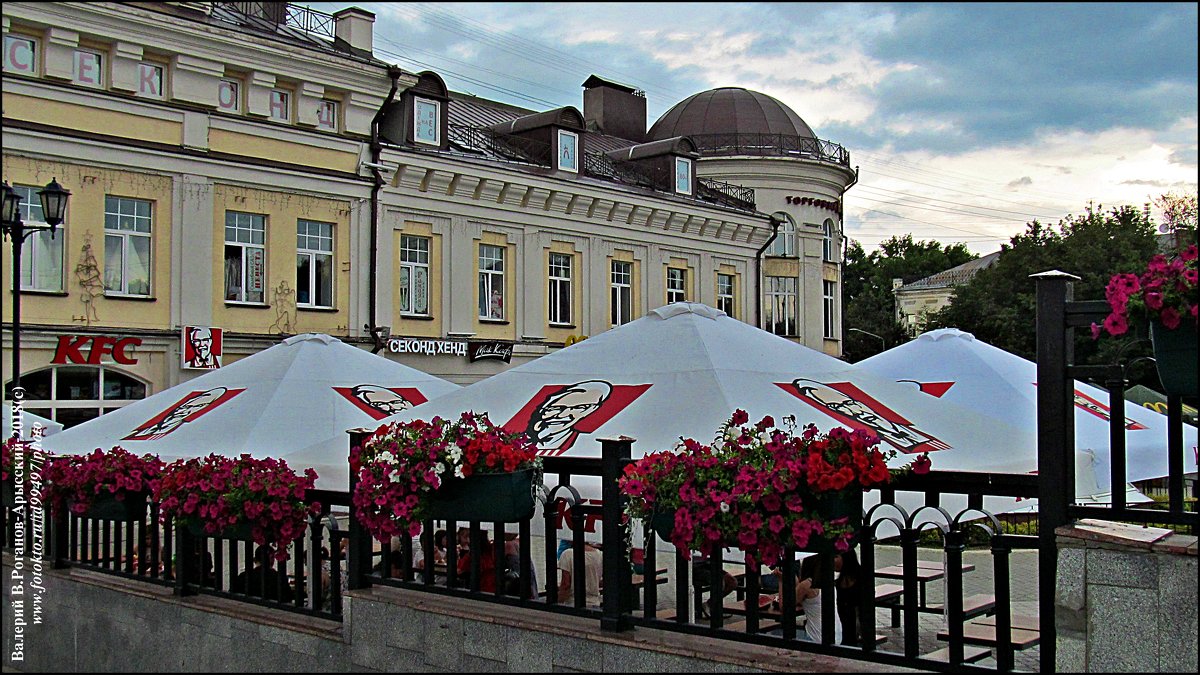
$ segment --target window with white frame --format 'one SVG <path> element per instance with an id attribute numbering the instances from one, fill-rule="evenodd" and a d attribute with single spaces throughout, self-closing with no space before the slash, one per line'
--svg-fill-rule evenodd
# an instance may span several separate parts
<path id="1" fill-rule="evenodd" d="M 64 222 L 53 237 L 48 230 L 39 231 L 27 238 L 21 250 L 21 287 L 25 290 L 63 291 L 63 243 L 66 235 Z M 45 225 L 43 212 L 39 195 L 40 188 L 27 186 L 15 185 L 13 187 L 19 198 L 20 217 L 26 225 Z"/>
<path id="2" fill-rule="evenodd" d="M 217 106 L 219 110 L 226 112 L 236 113 L 241 110 L 241 85 L 240 81 L 236 79 L 227 78 L 219 80 Z"/>
<path id="3" fill-rule="evenodd" d="M 111 196 L 105 197 L 104 283 L 106 294 L 116 295 L 149 296 L 151 287 L 152 205 L 151 201 Z"/>
<path id="4" fill-rule="evenodd" d="M 686 286 L 686 269 L 668 267 L 666 273 L 666 299 L 668 304 L 676 302 L 685 302 L 687 299 Z"/>
<path id="5" fill-rule="evenodd" d="M 558 153 L 557 168 L 564 171 L 577 172 L 579 168 L 578 146 L 579 142 L 579 136 L 575 133 L 563 130 L 559 130 L 557 135 L 558 143 Z"/>
<path id="6" fill-rule="evenodd" d="M 766 281 L 766 292 L 764 313 L 765 329 L 777 335 L 784 336 L 797 336 L 797 279 L 793 277 L 783 277 L 767 276 Z"/>
<path id="7" fill-rule="evenodd" d="M 327 100 L 318 101 L 317 118 L 317 128 L 329 131 L 338 131 L 338 102 Z"/>
<path id="8" fill-rule="evenodd" d="M 265 215 L 227 211 L 225 226 L 224 274 L 225 278 L 225 300 L 229 302 L 264 303 L 266 282 L 265 265 Z"/>
<path id="9" fill-rule="evenodd" d="M 836 311 L 836 304 L 835 300 L 837 288 L 836 282 L 827 280 L 823 282 L 823 337 L 830 339 L 838 337 L 835 331 Z"/>
<path id="10" fill-rule="evenodd" d="M 334 274 L 333 235 L 334 225 L 330 223 L 300 219 L 297 225 L 297 267 L 296 302 L 299 307 L 333 308 L 333 280 Z"/>
<path id="11" fill-rule="evenodd" d="M 687 195 L 692 195 L 692 162 L 689 158 L 675 157 L 675 169 L 676 193 Z"/>
<path id="12" fill-rule="evenodd" d="M 108 366 L 88 366 L 70 365 L 46 368 L 21 375 L 21 384 L 25 391 L 23 410 L 60 423 L 67 429 L 147 397 L 147 383 Z M 5 388 L 11 398 L 12 383 L 8 381 Z"/>
<path id="13" fill-rule="evenodd" d="M 163 67 L 152 63 L 144 62 L 140 62 L 138 69 L 139 76 L 137 92 L 138 96 L 159 99 L 163 98 L 164 71 Z"/>
<path id="14" fill-rule="evenodd" d="M 717 308 L 724 312 L 732 318 L 734 315 L 734 275 L 718 273 L 717 278 L 716 296 L 717 300 Z"/>
<path id="15" fill-rule="evenodd" d="M 778 228 L 776 237 L 767 251 L 767 255 L 778 256 L 796 256 L 796 224 L 789 214 L 778 212 L 773 215 L 781 222 Z"/>
<path id="16" fill-rule="evenodd" d="M 291 99 L 289 91 L 282 89 L 273 89 L 270 91 L 269 108 L 269 117 L 275 121 L 289 122 L 291 118 L 290 113 L 290 109 Z"/>
<path id="17" fill-rule="evenodd" d="M 479 318 L 483 319 L 498 320 L 504 320 L 504 247 L 484 244 L 480 244 L 479 253 Z"/>
<path id="18" fill-rule="evenodd" d="M 440 126 L 441 116 L 441 102 L 420 98 L 414 98 L 414 140 L 419 143 L 431 145 L 441 145 L 441 130 Z"/>
<path id="19" fill-rule="evenodd" d="M 407 235 L 402 235 L 400 247 L 399 294 L 400 313 L 405 315 L 429 316 L 429 287 L 430 239 L 426 237 Z"/>
<path id="20" fill-rule="evenodd" d="M 550 253 L 548 274 L 549 280 L 548 298 L 549 316 L 549 323 L 553 325 L 569 325 L 572 321 L 572 256 L 568 254 L 556 253 Z"/>
<path id="21" fill-rule="evenodd" d="M 3 58 L 3 71 L 28 75 L 37 75 L 37 41 L 29 37 L 5 34 L 3 40 L 4 51 Z"/>
<path id="22" fill-rule="evenodd" d="M 92 51 L 76 50 L 73 55 L 72 66 L 72 82 L 79 85 L 100 88 L 104 86 L 103 58 L 101 54 Z"/>
<path id="23" fill-rule="evenodd" d="M 611 325 L 615 327 L 628 323 L 632 318 L 632 291 L 633 263 L 624 261 L 612 261 L 611 270 Z"/>
<path id="24" fill-rule="evenodd" d="M 829 262 L 839 262 L 839 250 L 837 232 L 833 219 L 826 219 L 823 224 L 823 260 Z"/>

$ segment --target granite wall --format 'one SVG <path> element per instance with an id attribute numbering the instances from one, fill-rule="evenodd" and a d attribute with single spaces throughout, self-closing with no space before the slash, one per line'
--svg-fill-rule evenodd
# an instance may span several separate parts
<path id="1" fill-rule="evenodd" d="M 1177 535 L 1165 530 L 1086 520 L 1057 530 L 1059 554 L 1056 596 L 1056 671 L 1061 672 L 1197 672 L 1198 656 L 1197 590 L 1198 586 L 1197 537 Z"/>

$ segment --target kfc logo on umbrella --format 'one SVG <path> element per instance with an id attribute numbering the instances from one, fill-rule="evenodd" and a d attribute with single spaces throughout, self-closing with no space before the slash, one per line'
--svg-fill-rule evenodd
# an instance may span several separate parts
<path id="1" fill-rule="evenodd" d="M 652 385 L 614 385 L 604 380 L 588 380 L 572 384 L 543 386 L 532 399 L 523 406 L 513 418 L 502 427 L 509 432 L 525 432 L 541 454 L 555 456 L 561 455 L 571 448 L 580 434 L 591 434 L 644 393 Z"/>
<path id="2" fill-rule="evenodd" d="M 353 387 L 331 387 L 339 394 L 375 420 L 381 420 L 427 401 L 417 388 L 389 388 L 372 384 L 360 384 Z"/>
<path id="3" fill-rule="evenodd" d="M 800 378 L 790 383 L 776 383 L 780 388 L 839 421 L 852 429 L 862 429 L 874 432 L 884 441 L 909 454 L 949 449 L 948 444 L 918 430 L 904 417 L 868 395 L 850 382 L 826 383 Z"/>
<path id="4" fill-rule="evenodd" d="M 140 441 L 157 440 L 171 433 L 184 424 L 192 422 L 246 390 L 244 389 L 228 389 L 223 386 L 203 391 L 193 391 L 169 408 L 142 424 L 122 440 L 136 440 Z"/>

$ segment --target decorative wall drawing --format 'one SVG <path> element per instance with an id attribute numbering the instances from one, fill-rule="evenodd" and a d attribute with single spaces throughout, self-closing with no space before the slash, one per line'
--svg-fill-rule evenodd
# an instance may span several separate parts
<path id="1" fill-rule="evenodd" d="M 80 300 L 83 305 L 83 316 L 75 319 L 83 321 L 88 327 L 94 321 L 99 321 L 95 306 L 94 299 L 103 295 L 103 286 L 100 268 L 92 250 L 92 233 L 84 234 L 84 240 L 79 261 L 74 268 L 74 272 L 81 291 Z"/>
<path id="2" fill-rule="evenodd" d="M 268 330 L 284 334 L 293 334 L 294 330 L 296 306 L 296 292 L 285 279 L 272 291 L 273 297 L 272 304 L 276 313 L 276 318 Z"/>

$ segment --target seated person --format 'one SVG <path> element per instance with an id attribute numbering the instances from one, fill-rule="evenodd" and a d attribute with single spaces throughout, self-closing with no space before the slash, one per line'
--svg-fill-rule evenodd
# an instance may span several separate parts
<path id="1" fill-rule="evenodd" d="M 272 552 L 269 546 L 261 545 L 256 548 L 253 562 L 253 566 L 242 571 L 235 579 L 231 591 L 237 592 L 260 598 L 285 602 L 290 602 L 293 597 L 292 589 L 285 576 L 281 575 L 274 567 L 274 560 Z"/>
<path id="2" fill-rule="evenodd" d="M 603 557 L 598 545 L 585 541 L 584 548 L 584 557 L 585 567 L 583 573 L 586 606 L 599 608 L 601 604 L 600 585 Z M 558 602 L 565 603 L 573 603 L 574 563 L 574 552 L 573 548 L 568 548 L 559 555 L 558 566 L 561 576 L 561 580 L 558 587 Z"/>
<path id="3" fill-rule="evenodd" d="M 520 595 L 520 543 L 519 536 L 515 534 L 506 534 L 505 549 L 505 575 L 506 579 L 505 594 L 516 596 Z M 538 590 L 536 569 L 531 563 L 530 570 L 530 598 L 535 600 L 538 596 Z"/>
<path id="4" fill-rule="evenodd" d="M 805 618 L 804 630 L 797 634 L 797 638 L 820 643 L 822 639 L 822 607 L 823 593 L 820 588 L 822 569 L 821 555 L 812 554 L 802 560 L 799 577 L 796 582 L 795 591 L 797 608 L 803 611 Z M 842 640 L 842 629 L 840 621 L 834 621 L 835 633 L 833 644 L 839 644 Z"/>
<path id="5" fill-rule="evenodd" d="M 479 530 L 473 542 L 468 528 L 460 528 L 459 535 L 460 554 L 458 559 L 457 570 L 459 585 L 469 588 L 472 563 L 471 548 L 479 552 L 479 590 L 483 592 L 494 593 L 496 589 L 495 560 L 492 541 L 488 539 L 485 531 Z"/>
<path id="6" fill-rule="evenodd" d="M 861 603 L 861 594 L 857 581 L 861 573 L 861 567 L 853 548 L 843 553 L 837 553 L 834 558 L 835 572 L 837 576 L 835 581 L 837 608 L 841 624 L 843 637 L 841 644 L 859 646 L 861 629 L 858 619 L 859 607 Z"/>
<path id="7" fill-rule="evenodd" d="M 711 589 L 709 562 L 705 560 L 698 560 L 693 562 L 693 584 L 699 593 Z M 737 589 L 737 580 L 730 572 L 722 570 L 722 586 L 719 598 L 723 598 Z M 701 617 L 706 618 L 710 616 L 710 602 L 706 600 L 698 604 L 697 609 Z"/>

